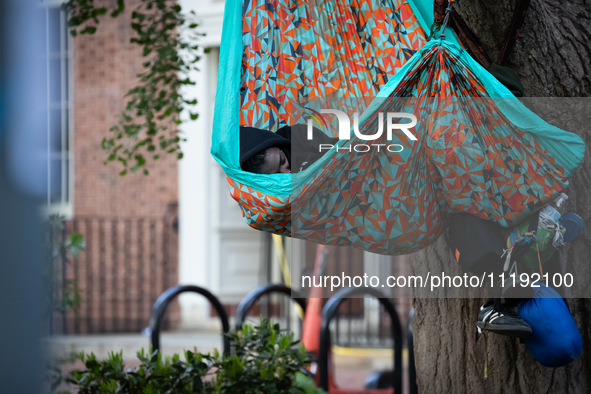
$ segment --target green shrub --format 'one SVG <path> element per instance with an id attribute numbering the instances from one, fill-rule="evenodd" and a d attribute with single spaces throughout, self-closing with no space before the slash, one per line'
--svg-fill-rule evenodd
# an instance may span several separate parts
<path id="1" fill-rule="evenodd" d="M 107 360 L 97 360 L 93 354 L 87 355 L 81 354 L 77 356 L 84 364 L 85 369 L 72 371 L 65 381 L 76 386 L 78 394 L 187 394 L 191 393 L 240 394 L 300 394 L 324 393 L 315 388 L 311 380 L 299 372 L 310 363 L 304 348 L 294 341 L 293 335 L 280 330 L 279 326 L 267 320 L 261 320 L 260 325 L 255 327 L 245 325 L 242 331 L 230 335 L 231 342 L 235 355 L 224 355 L 215 350 L 213 355 L 201 354 L 196 351 L 185 351 L 185 361 L 180 360 L 179 355 L 163 358 L 159 352 L 153 352 L 150 356 L 143 350 L 136 354 L 142 365 L 133 369 L 125 369 L 122 353 L 110 353 Z"/>
<path id="2" fill-rule="evenodd" d="M 110 353 L 107 360 L 97 360 L 93 353 L 88 356 L 81 354 L 80 358 L 84 363 L 85 369 L 71 372 L 71 376 L 65 380 L 77 386 L 79 394 L 95 394 L 120 393 L 139 394 L 176 393 L 180 394 L 187 393 L 207 393 L 203 379 L 207 374 L 209 367 L 203 355 L 189 351 L 185 352 L 186 361 L 181 361 L 178 355 L 167 357 L 164 361 L 158 352 L 154 352 L 151 356 L 147 356 L 143 349 L 137 355 L 141 362 L 140 366 L 134 369 L 125 370 L 123 357 L 122 353 Z"/>

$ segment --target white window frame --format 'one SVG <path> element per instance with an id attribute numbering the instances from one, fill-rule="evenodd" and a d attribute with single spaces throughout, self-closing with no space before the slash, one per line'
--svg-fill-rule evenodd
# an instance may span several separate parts
<path id="1" fill-rule="evenodd" d="M 65 12 L 60 11 L 60 47 L 59 52 L 50 52 L 49 33 L 50 25 L 49 11 L 60 7 L 66 1 L 62 0 L 41 0 L 46 10 L 46 51 L 45 55 L 47 79 L 47 190 L 46 206 L 44 210 L 46 215 L 58 214 L 70 220 L 74 213 L 73 207 L 74 189 L 74 122 L 73 109 L 74 95 L 73 82 L 74 76 L 73 71 L 73 40 L 67 29 L 67 18 Z M 57 103 L 51 101 L 50 80 L 50 61 L 55 58 L 60 59 L 61 76 L 60 81 L 61 102 Z M 55 109 L 61 109 L 61 145 L 60 151 L 51 152 L 51 112 Z M 52 201 L 52 183 L 51 179 L 52 171 L 52 159 L 61 158 L 61 193 L 60 191 L 61 201 Z"/>

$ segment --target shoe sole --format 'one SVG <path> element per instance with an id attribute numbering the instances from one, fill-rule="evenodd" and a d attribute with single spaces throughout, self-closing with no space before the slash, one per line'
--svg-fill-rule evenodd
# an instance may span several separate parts
<path id="1" fill-rule="evenodd" d="M 498 334 L 503 335 L 520 338 L 526 338 L 531 335 L 532 332 L 530 328 L 529 330 L 523 328 L 522 326 L 502 325 L 491 324 L 491 323 L 486 324 L 482 322 L 477 322 L 476 324 L 478 328 Z"/>

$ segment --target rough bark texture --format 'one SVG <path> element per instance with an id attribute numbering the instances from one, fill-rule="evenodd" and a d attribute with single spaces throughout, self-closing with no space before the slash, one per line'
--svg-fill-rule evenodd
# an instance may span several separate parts
<path id="1" fill-rule="evenodd" d="M 568 304 L 584 339 L 583 351 L 576 361 L 565 367 L 554 369 L 541 366 L 518 340 L 493 334 L 489 335 L 486 349 L 484 338 L 476 339 L 476 318 L 483 299 L 431 299 L 418 297 L 414 299 L 415 313 L 413 324 L 415 358 L 420 393 L 591 393 L 591 299 L 567 299 Z M 527 97 L 569 97 L 591 96 L 591 2 L 580 0 L 561 2 L 546 0 L 533 0 L 508 66 L 514 69 L 521 78 Z M 515 0 L 494 2 L 483 0 L 458 2 L 458 11 L 480 39 L 492 58 L 496 59 L 515 5 Z M 571 99 L 572 124 L 555 124 L 567 130 L 577 132 L 587 143 L 586 157 L 582 167 L 571 181 L 567 211 L 579 213 L 587 226 L 591 226 L 591 158 L 589 154 L 591 143 L 591 130 L 576 126 L 577 111 L 589 111 L 589 99 Z M 460 272 L 447 246 L 444 236 L 437 243 L 411 257 L 414 273 L 426 275 L 428 271 L 441 271 L 443 267 L 453 266 Z M 589 277 L 589 264 L 574 266 L 573 262 L 589 262 L 591 254 L 591 231 L 587 230 L 576 242 L 563 249 L 560 257 L 563 272 L 572 272 L 576 277 Z M 536 112 L 552 124 L 552 119 L 566 119 L 561 113 Z M 486 350 L 488 354 L 488 380 L 483 377 Z"/>
<path id="2" fill-rule="evenodd" d="M 531 4 L 507 66 L 513 68 L 521 79 L 525 89 L 525 96 L 532 97 L 572 97 L 591 96 L 591 3 L 587 0 L 562 1 L 542 0 L 531 0 Z M 457 9 L 468 25 L 480 39 L 491 58 L 496 60 L 513 16 L 516 0 L 502 1 L 471 0 L 458 2 Z"/>

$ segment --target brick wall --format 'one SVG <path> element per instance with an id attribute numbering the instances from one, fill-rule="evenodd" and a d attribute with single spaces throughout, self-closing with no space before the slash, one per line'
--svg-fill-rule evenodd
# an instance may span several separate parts
<path id="1" fill-rule="evenodd" d="M 126 103 L 125 94 L 137 84 L 136 74 L 142 71 L 142 59 L 140 46 L 129 42 L 134 33 L 130 26 L 131 13 L 141 1 L 135 0 L 126 0 L 126 13 L 114 18 L 105 15 L 101 20 L 95 35 L 82 35 L 74 38 L 73 66 L 74 70 L 74 212 L 75 216 L 98 215 L 112 217 L 128 216 L 137 217 L 143 216 L 163 217 L 169 204 L 178 200 L 177 160 L 173 155 L 162 154 L 156 166 L 149 162 L 150 175 L 132 174 L 122 177 L 118 175 L 122 168 L 116 163 L 103 164 L 106 157 L 100 145 L 103 138 L 110 135 L 109 128 L 117 123 L 120 114 Z"/>
<path id="2" fill-rule="evenodd" d="M 151 308 L 156 298 L 167 288 L 178 283 L 178 229 L 177 210 L 178 191 L 177 160 L 173 155 L 162 154 L 156 163 L 148 161 L 149 176 L 139 173 L 120 176 L 121 166 L 116 163 L 103 164 L 107 154 L 101 150 L 101 140 L 110 135 L 109 129 L 118 122 L 119 116 L 127 101 L 123 96 L 137 84 L 136 74 L 142 71 L 141 48 L 129 41 L 135 35 L 130 26 L 131 13 L 141 1 L 127 0 L 125 13 L 115 18 L 103 16 L 94 35 L 79 35 L 73 39 L 74 193 L 73 204 L 74 218 L 70 226 L 83 234 L 88 246 L 87 251 L 68 270 L 67 277 L 76 278 L 81 290 L 82 304 L 79 310 L 58 321 L 65 322 L 69 333 L 118 332 L 135 332 L 147 326 Z M 173 325 L 180 320 L 178 304 L 173 302 L 168 313 Z M 112 8 L 115 1 L 101 1 Z"/>

